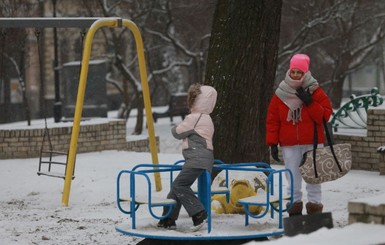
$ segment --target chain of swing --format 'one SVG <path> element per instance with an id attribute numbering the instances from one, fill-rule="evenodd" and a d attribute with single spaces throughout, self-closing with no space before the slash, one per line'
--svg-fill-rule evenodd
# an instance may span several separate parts
<path id="1" fill-rule="evenodd" d="M 68 152 L 55 151 L 51 140 L 50 131 L 48 127 L 46 113 L 46 100 L 44 100 L 43 105 L 43 113 L 45 126 L 44 131 L 43 138 L 40 150 L 39 159 L 39 165 L 37 173 L 39 176 L 42 175 L 52 177 L 63 178 L 64 180 L 67 168 Z M 40 81 L 44 81 L 43 70 L 42 50 L 41 47 L 42 43 L 41 38 L 41 33 L 39 29 L 36 29 L 35 32 L 37 43 L 39 62 Z M 84 42 L 84 39 L 86 32 L 84 29 L 81 33 L 81 56 L 80 60 L 82 60 L 82 54 Z M 56 166 L 64 166 L 64 172 L 55 172 L 54 169 L 56 170 Z M 72 175 L 72 179 L 76 178 L 75 177 L 75 166 Z M 80 64 L 79 75 L 80 77 L 81 65 L 81 61 Z M 62 159 L 65 158 L 65 161 Z M 60 169 L 63 170 L 63 168 Z"/>

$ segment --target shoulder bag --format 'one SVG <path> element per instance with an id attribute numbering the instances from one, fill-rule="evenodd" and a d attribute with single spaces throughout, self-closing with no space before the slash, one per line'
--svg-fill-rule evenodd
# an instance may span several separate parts
<path id="1" fill-rule="evenodd" d="M 306 183 L 314 184 L 318 184 L 326 182 L 335 180 L 345 175 L 351 168 L 352 163 L 351 156 L 351 144 L 337 144 L 333 145 L 329 131 L 326 123 L 324 119 L 323 123 L 328 143 L 328 146 L 321 148 L 317 148 L 318 143 L 318 139 L 317 126 L 314 122 L 314 137 L 313 150 L 308 151 L 304 153 L 301 163 L 299 167 L 301 175 Z"/>

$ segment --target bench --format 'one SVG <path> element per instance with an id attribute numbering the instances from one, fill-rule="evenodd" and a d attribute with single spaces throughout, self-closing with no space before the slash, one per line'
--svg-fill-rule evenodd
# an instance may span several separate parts
<path id="1" fill-rule="evenodd" d="M 159 113 L 157 112 L 153 112 L 152 114 L 154 122 L 156 123 L 158 118 L 170 117 L 170 121 L 173 122 L 173 117 L 176 116 L 181 116 L 183 120 L 188 113 L 189 115 L 189 110 L 187 100 L 187 93 L 175 93 L 177 94 L 172 94 L 170 98 L 167 110 L 164 112 Z"/>
<path id="2" fill-rule="evenodd" d="M 268 177 L 266 187 L 267 185 L 266 191 L 262 193 L 259 193 L 255 196 L 245 198 L 238 200 L 238 204 L 243 205 L 245 212 L 245 226 L 249 225 L 249 217 L 256 218 L 254 219 L 261 218 L 267 214 L 270 209 L 270 214 L 271 218 L 274 218 L 274 212 L 278 212 L 279 217 L 278 218 L 279 223 L 278 228 L 283 228 L 283 212 L 287 212 L 288 208 L 282 204 L 284 200 L 289 200 L 289 208 L 293 202 L 293 176 L 290 170 L 286 169 L 282 169 L 280 170 L 275 170 L 271 171 Z M 285 191 L 282 179 L 285 173 L 289 173 L 291 180 L 291 185 L 290 183 L 291 191 L 291 195 L 284 195 L 283 192 Z M 265 207 L 264 213 L 256 214 L 250 213 L 249 206 L 260 206 Z M 276 174 L 278 177 L 278 190 L 274 190 L 274 177 Z"/>
<path id="3" fill-rule="evenodd" d="M 159 172 L 169 172 L 171 180 L 173 171 L 180 171 L 183 166 L 171 164 L 140 164 L 129 170 L 123 170 L 118 174 L 117 181 L 117 206 L 120 211 L 131 216 L 132 229 L 136 229 L 136 211 L 139 207 L 139 206 L 144 204 L 148 206 L 148 209 L 151 216 L 157 219 L 163 219 L 169 216 L 176 204 L 176 200 L 169 199 L 162 197 L 154 197 L 152 191 L 152 187 L 149 175 L 148 174 Z M 210 234 L 211 228 L 211 210 L 210 206 L 211 202 L 211 184 L 211 174 L 206 170 L 198 179 L 198 196 L 202 202 L 208 214 L 208 231 Z M 128 186 L 126 182 L 124 182 L 123 177 L 128 175 L 129 179 L 128 183 L 130 187 L 128 196 L 123 196 L 122 186 Z M 161 215 L 156 214 L 153 209 L 156 207 L 168 207 L 168 212 Z M 147 186 L 140 186 L 136 185 L 136 180 L 139 176 L 143 177 L 147 182 Z M 129 203 L 129 208 L 122 207 L 125 202 Z"/>
<path id="4" fill-rule="evenodd" d="M 131 170 L 124 170 L 120 171 L 117 177 L 117 205 L 119 210 L 123 213 L 131 215 L 132 224 L 132 228 L 136 230 L 136 211 L 140 205 L 147 204 L 149 212 L 151 216 L 157 219 L 163 219 L 169 215 L 172 211 L 176 204 L 176 200 L 169 199 L 162 197 L 153 197 L 152 186 L 149 175 L 158 172 L 167 172 L 171 173 L 174 171 L 179 171 L 182 167 L 166 164 L 139 164 Z M 152 209 L 156 207 L 168 207 L 168 211 L 166 214 L 158 215 Z M 147 186 L 147 189 L 145 186 L 135 186 L 135 179 L 140 177 L 144 178 Z M 128 197 L 123 195 L 127 193 L 122 190 L 122 186 L 129 186 L 129 193 Z M 123 203 L 129 203 L 129 208 L 127 209 L 123 207 Z M 124 177 L 128 175 L 129 179 L 128 183 L 124 181 Z M 141 193 L 138 196 L 137 192 Z M 142 190 L 147 190 L 147 192 Z"/>
<path id="5" fill-rule="evenodd" d="M 262 193 L 260 192 L 255 196 L 248 197 L 238 200 L 238 204 L 244 206 L 245 216 L 245 226 L 249 225 L 249 216 L 256 219 L 264 217 L 270 210 L 270 214 L 271 218 L 274 218 L 274 212 L 278 212 L 278 227 L 280 230 L 283 226 L 283 212 L 286 212 L 288 208 L 283 205 L 283 200 L 288 200 L 289 204 L 289 208 L 293 202 L 293 176 L 290 170 L 286 169 L 282 169 L 278 170 L 272 169 L 268 164 L 261 162 L 257 162 L 255 163 L 227 164 L 215 166 L 215 168 L 219 168 L 226 171 L 258 171 L 262 172 L 267 173 L 268 177 L 266 181 L 266 190 Z M 291 180 L 290 189 L 290 195 L 283 195 L 284 189 L 283 179 L 285 172 L 289 174 Z M 265 208 L 265 210 L 258 214 L 254 214 L 249 210 L 249 206 L 260 206 Z M 278 184 L 274 182 L 278 180 Z"/>
<path id="6" fill-rule="evenodd" d="M 367 129 L 367 113 L 369 106 L 376 107 L 383 103 L 383 99 L 379 92 L 378 88 L 374 87 L 371 91 L 371 93 L 358 96 L 352 95 L 350 97 L 350 101 L 346 103 L 334 113 L 330 122 L 335 133 L 340 129 Z"/>

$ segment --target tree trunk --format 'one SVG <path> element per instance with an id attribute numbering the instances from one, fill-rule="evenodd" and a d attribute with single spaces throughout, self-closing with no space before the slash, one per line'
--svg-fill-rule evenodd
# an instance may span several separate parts
<path id="1" fill-rule="evenodd" d="M 343 96 L 343 86 L 345 79 L 345 77 L 338 77 L 338 79 L 334 81 L 332 91 L 331 101 L 332 107 L 333 108 L 337 109 L 341 107 L 341 103 Z"/>
<path id="2" fill-rule="evenodd" d="M 216 7 L 209 50 L 206 74 L 206 83 L 215 87 L 218 92 L 218 99 L 216 107 L 212 115 L 215 124 L 214 147 L 214 154 L 216 159 L 220 159 L 227 163 L 233 163 L 257 161 L 269 162 L 269 150 L 265 143 L 265 123 L 268 105 L 272 96 L 277 60 L 282 0 L 251 0 L 247 1 L 229 0 L 219 0 Z"/>

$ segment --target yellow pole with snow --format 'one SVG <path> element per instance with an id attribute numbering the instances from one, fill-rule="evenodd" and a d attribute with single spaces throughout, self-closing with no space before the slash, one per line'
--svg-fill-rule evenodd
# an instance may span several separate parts
<path id="1" fill-rule="evenodd" d="M 151 107 L 151 103 L 147 77 L 145 60 L 142 37 L 135 23 L 129 20 L 114 18 L 101 18 L 93 23 L 87 33 L 85 41 L 78 90 L 73 123 L 71 138 L 67 162 L 67 166 L 65 178 L 64 187 L 62 198 L 62 206 L 68 207 L 69 202 L 69 198 L 76 154 L 78 140 L 83 106 L 88 72 L 89 61 L 91 52 L 93 38 L 97 30 L 102 27 L 108 27 L 115 28 L 125 26 L 131 30 L 135 39 L 138 56 L 141 83 L 142 87 L 142 92 L 144 100 L 146 118 L 148 130 L 150 149 L 153 163 L 158 164 L 157 146 L 155 136 L 154 126 Z M 160 177 L 160 173 L 155 173 L 154 177 L 155 177 L 156 190 L 160 191 L 162 188 Z"/>

